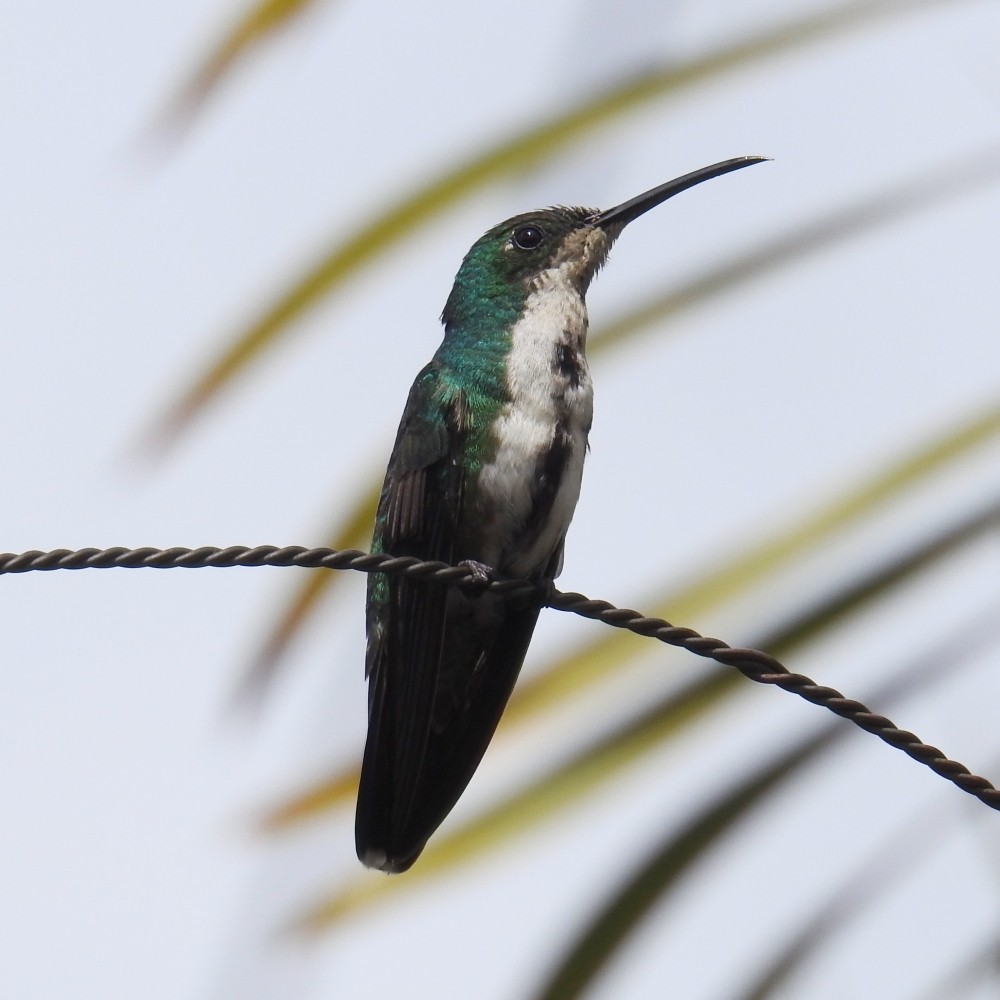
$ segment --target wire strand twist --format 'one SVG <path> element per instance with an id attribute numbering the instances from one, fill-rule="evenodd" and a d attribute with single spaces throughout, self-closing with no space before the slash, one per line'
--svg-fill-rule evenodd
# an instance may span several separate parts
<path id="1" fill-rule="evenodd" d="M 721 640 L 603 601 L 527 581 L 497 578 L 484 583 L 471 567 L 353 550 L 270 545 L 158 549 L 153 547 L 37 551 L 0 554 L 0 576 L 40 571 L 122 568 L 217 568 L 265 566 L 319 568 L 395 574 L 451 586 L 465 586 L 513 598 L 539 597 L 544 606 L 585 617 L 672 645 L 733 668 L 755 683 L 774 685 L 838 715 L 911 757 L 991 808 L 1000 811 L 1000 791 L 984 777 L 971 773 L 966 766 L 947 757 L 942 751 L 921 741 L 914 733 L 898 728 L 891 720 L 833 688 L 814 683 L 808 676 L 791 672 L 771 655 L 756 649 L 732 647 Z"/>

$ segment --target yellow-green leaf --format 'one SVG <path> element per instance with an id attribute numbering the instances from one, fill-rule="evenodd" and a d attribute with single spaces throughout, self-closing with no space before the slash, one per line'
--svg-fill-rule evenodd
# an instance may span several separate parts
<path id="1" fill-rule="evenodd" d="M 257 701 L 273 676 L 276 667 L 296 633 L 317 607 L 322 597 L 332 589 L 334 583 L 342 574 L 317 569 L 306 571 L 304 581 L 293 593 L 238 685 L 237 700 L 242 702 Z M 373 485 L 359 497 L 346 516 L 331 531 L 326 545 L 334 549 L 366 549 L 371 540 L 380 485 Z"/>
<path id="2" fill-rule="evenodd" d="M 832 33 L 865 23 L 875 17 L 908 12 L 943 0 L 869 0 L 863 3 L 850 3 L 794 21 L 680 64 L 660 67 L 612 87 L 467 160 L 392 204 L 343 240 L 339 240 L 293 286 L 280 295 L 266 311 L 237 334 L 155 427 L 149 443 L 160 449 L 168 447 L 195 416 L 263 350 L 288 333 L 291 324 L 322 297 L 330 295 L 362 267 L 373 262 L 430 219 L 465 198 L 480 187 L 512 171 L 537 166 L 577 142 L 652 101 L 770 57 L 829 37 Z"/>
<path id="3" fill-rule="evenodd" d="M 313 4 L 316 0 L 257 0 L 231 28 L 204 60 L 171 103 L 164 123 L 175 131 L 187 124 L 218 87 L 222 79 L 229 74 L 233 66 L 257 46 L 268 39 Z"/>
<path id="4" fill-rule="evenodd" d="M 666 836 L 658 848 L 629 875 L 622 886 L 599 910 L 573 944 L 541 989 L 534 996 L 536 1000 L 574 1000 L 584 992 L 655 905 L 661 905 L 677 882 L 726 835 L 734 831 L 738 821 L 849 731 L 848 727 L 834 721 L 785 751 L 774 762 L 761 765 L 751 776 L 724 793 L 677 833 Z M 951 677 L 962 660 L 969 662 L 985 641 L 996 642 L 996 628 L 992 620 L 985 629 L 981 620 L 964 626 L 930 655 L 906 667 L 876 693 L 873 700 L 885 705 L 915 689 L 920 684 L 942 680 L 941 661 L 947 660 Z"/>

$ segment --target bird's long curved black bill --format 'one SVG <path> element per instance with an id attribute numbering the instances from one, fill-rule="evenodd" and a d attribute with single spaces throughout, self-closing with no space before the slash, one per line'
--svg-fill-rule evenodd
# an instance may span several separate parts
<path id="1" fill-rule="evenodd" d="M 767 156 L 744 156 L 723 161 L 696 170 L 658 186 L 594 217 L 593 223 L 603 228 L 612 225 L 624 226 L 673 196 L 705 181 L 754 164 L 771 160 Z"/>

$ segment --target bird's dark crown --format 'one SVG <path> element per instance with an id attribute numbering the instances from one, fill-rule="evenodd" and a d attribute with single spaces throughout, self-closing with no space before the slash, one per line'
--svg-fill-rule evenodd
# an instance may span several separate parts
<path id="1" fill-rule="evenodd" d="M 558 206 L 517 215 L 491 228 L 470 248 L 461 265 L 442 315 L 446 328 L 462 323 L 488 306 L 516 316 L 530 288 L 531 280 L 541 272 L 556 265 L 567 255 L 568 237 L 575 233 L 593 230 L 598 211 L 591 208 Z"/>

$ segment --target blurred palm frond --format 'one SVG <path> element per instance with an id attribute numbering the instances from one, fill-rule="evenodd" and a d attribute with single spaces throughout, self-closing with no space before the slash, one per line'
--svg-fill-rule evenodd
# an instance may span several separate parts
<path id="1" fill-rule="evenodd" d="M 608 128 L 647 103 L 677 95 L 697 85 L 713 83 L 721 76 L 827 40 L 836 32 L 856 28 L 888 15 L 901 16 L 944 0 L 871 0 L 867 2 L 844 4 L 799 18 L 678 64 L 657 67 L 608 88 L 448 170 L 420 186 L 335 243 L 321 258 L 271 304 L 241 330 L 155 425 L 148 442 L 158 450 L 166 450 L 223 388 L 243 373 L 261 353 L 289 334 L 296 319 L 322 299 L 329 298 L 363 267 L 372 264 L 408 236 L 489 183 L 518 170 L 536 168 L 597 131 Z"/>

